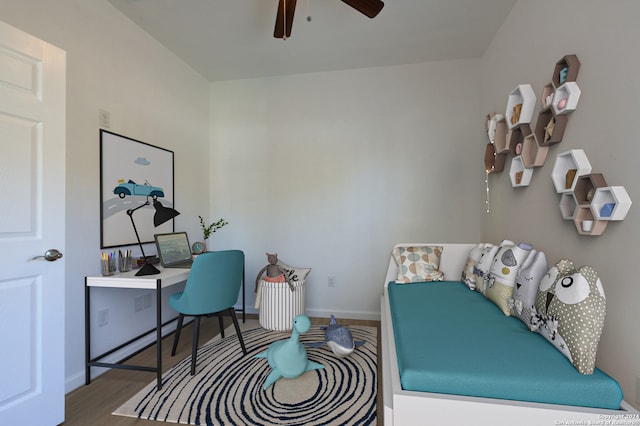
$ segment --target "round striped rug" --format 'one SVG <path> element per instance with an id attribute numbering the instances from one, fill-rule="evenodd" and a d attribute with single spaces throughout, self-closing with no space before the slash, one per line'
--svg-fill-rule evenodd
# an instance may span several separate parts
<path id="1" fill-rule="evenodd" d="M 256 359 L 252 356 L 266 350 L 272 342 L 288 338 L 290 333 L 268 331 L 257 326 L 257 322 L 249 320 L 244 326 L 243 334 L 248 353 L 244 356 L 232 327 L 226 330 L 224 339 L 214 338 L 199 349 L 196 376 L 190 376 L 190 357 L 182 361 L 163 376 L 163 387 L 159 392 L 154 381 L 118 409 L 114 414 L 153 420 L 195 425 L 376 425 L 376 397 L 377 331 L 374 327 L 349 326 L 355 340 L 365 340 L 367 344 L 357 347 L 349 357 L 337 357 L 326 345 L 320 348 L 307 348 L 308 359 L 324 364 L 324 369 L 310 371 L 295 379 L 281 379 L 265 391 L 262 386 L 271 370 L 266 359 Z M 324 341 L 324 331 L 314 325 L 310 331 L 301 336 L 302 343 Z"/>

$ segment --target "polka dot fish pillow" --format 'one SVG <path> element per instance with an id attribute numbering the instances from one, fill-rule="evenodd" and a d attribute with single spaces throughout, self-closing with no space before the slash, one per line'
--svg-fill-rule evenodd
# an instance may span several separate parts
<path id="1" fill-rule="evenodd" d="M 576 270 L 572 262 L 568 260 L 561 260 L 555 266 L 551 268 L 541 281 L 531 321 L 532 326 L 568 358 L 581 374 L 592 374 L 595 368 L 596 354 L 605 319 L 606 309 L 606 300 L 602 284 L 596 271 L 591 266 L 583 266 Z"/>

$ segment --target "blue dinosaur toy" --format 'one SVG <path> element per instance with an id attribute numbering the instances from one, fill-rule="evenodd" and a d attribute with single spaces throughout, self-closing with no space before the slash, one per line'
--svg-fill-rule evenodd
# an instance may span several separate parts
<path id="1" fill-rule="evenodd" d="M 355 347 L 360 346 L 366 343 L 365 341 L 354 341 L 350 330 L 346 327 L 339 325 L 333 315 L 331 314 L 330 325 L 321 328 L 325 330 L 325 342 L 308 343 L 307 346 L 312 347 L 320 347 L 326 344 L 328 345 L 335 355 L 346 357 L 354 351 Z"/>
<path id="2" fill-rule="evenodd" d="M 280 340 L 272 343 L 267 350 L 254 356 L 254 358 L 267 358 L 269 365 L 272 369 L 271 373 L 267 376 L 263 389 L 265 390 L 282 377 L 290 379 L 295 378 L 308 371 L 325 368 L 322 364 L 314 362 L 308 360 L 306 350 L 304 346 L 299 340 L 299 335 L 308 331 L 311 326 L 311 322 L 308 316 L 304 315 L 298 315 L 293 320 L 293 330 L 290 338 L 285 340 Z"/>

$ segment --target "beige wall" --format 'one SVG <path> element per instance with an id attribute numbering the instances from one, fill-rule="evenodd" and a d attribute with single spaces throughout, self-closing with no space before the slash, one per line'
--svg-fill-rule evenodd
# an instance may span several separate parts
<path id="1" fill-rule="evenodd" d="M 211 83 L 212 146 L 211 151 L 212 212 L 229 220 L 230 225 L 214 237 L 214 247 L 240 246 L 247 252 L 247 278 L 252 287 L 258 271 L 267 263 L 265 252 L 277 252 L 282 260 L 295 266 L 313 268 L 307 280 L 307 312 L 312 315 L 379 318 L 379 300 L 392 244 L 405 241 L 478 241 L 484 192 L 481 136 L 477 130 L 484 124 L 479 114 L 479 61 L 470 60 L 322 73 L 274 78 Z M 335 288 L 328 288 L 328 276 L 336 277 Z M 247 296 L 253 304 L 253 290 Z"/>
<path id="2" fill-rule="evenodd" d="M 483 239 L 494 242 L 506 238 L 518 241 L 528 241 L 546 252 L 548 260 L 553 263 L 562 258 L 570 258 L 578 265 L 593 265 L 600 274 L 607 297 L 607 314 L 605 328 L 599 348 L 597 365 L 621 382 L 627 402 L 637 403 L 636 377 L 640 375 L 640 308 L 640 287 L 637 282 L 635 270 L 640 252 L 638 206 L 632 206 L 625 221 L 609 223 L 602 236 L 579 236 L 572 221 L 562 220 L 558 205 L 560 198 L 554 189 L 550 176 L 557 154 L 573 149 L 584 149 L 595 173 L 603 173 L 608 185 L 624 185 L 633 201 L 640 202 L 638 158 L 640 154 L 637 129 L 640 98 L 640 85 L 636 76 L 640 65 L 638 53 L 640 2 L 632 0 L 618 0 L 607 2 L 573 0 L 518 1 L 482 59 L 482 113 L 497 111 L 504 113 L 508 95 L 518 84 L 531 83 L 539 98 L 543 86 L 551 81 L 555 63 L 566 54 L 576 54 L 582 63 L 577 81 L 582 92 L 578 108 L 570 117 L 563 141 L 550 149 L 545 165 L 534 172 L 531 186 L 524 188 L 512 188 L 506 172 L 491 176 L 491 213 L 485 216 Z"/>

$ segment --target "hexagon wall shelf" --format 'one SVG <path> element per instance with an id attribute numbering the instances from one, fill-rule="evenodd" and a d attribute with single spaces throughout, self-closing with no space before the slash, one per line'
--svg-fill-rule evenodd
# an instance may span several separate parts
<path id="1" fill-rule="evenodd" d="M 505 114 L 505 119 L 509 129 L 520 126 L 520 124 L 526 123 L 530 123 L 532 119 L 536 101 L 536 97 L 532 87 L 530 84 L 521 84 L 512 91 L 508 97 L 507 106 Z"/>
<path id="2" fill-rule="evenodd" d="M 525 168 L 521 156 L 517 156 L 512 159 L 509 174 L 511 182 L 512 187 L 524 187 L 529 186 L 533 173 L 533 169 Z"/>
<path id="3" fill-rule="evenodd" d="M 557 157 L 551 175 L 556 192 L 561 193 L 573 192 L 577 181 L 577 177 L 591 173 L 592 167 L 583 149 L 575 149 L 559 154 Z"/>
<path id="4" fill-rule="evenodd" d="M 577 77 L 580 67 L 580 62 L 575 54 L 566 55 L 557 62 L 555 66 L 553 75 L 552 82 L 555 87 L 558 87 L 566 82 L 576 81 Z"/>
<path id="5" fill-rule="evenodd" d="M 554 94 L 552 104 L 555 115 L 567 114 L 574 111 L 577 107 L 581 92 L 581 91 L 576 82 L 566 82 L 557 88 Z"/>
<path id="6" fill-rule="evenodd" d="M 552 109 L 548 107 L 548 109 L 540 111 L 537 120 L 535 128 L 535 134 L 538 141 L 541 146 L 549 146 L 561 142 L 568 120 L 568 115 L 555 115 Z"/>
<path id="7" fill-rule="evenodd" d="M 591 203 L 591 209 L 593 214 L 597 219 L 607 221 L 617 221 L 624 220 L 632 202 L 626 190 L 623 186 L 612 186 L 597 188 Z"/>
<path id="8" fill-rule="evenodd" d="M 532 133 L 524 138 L 522 152 L 522 159 L 524 167 L 529 168 L 536 167 L 540 167 L 544 165 L 548 152 L 548 146 L 540 146 L 535 135 Z"/>

